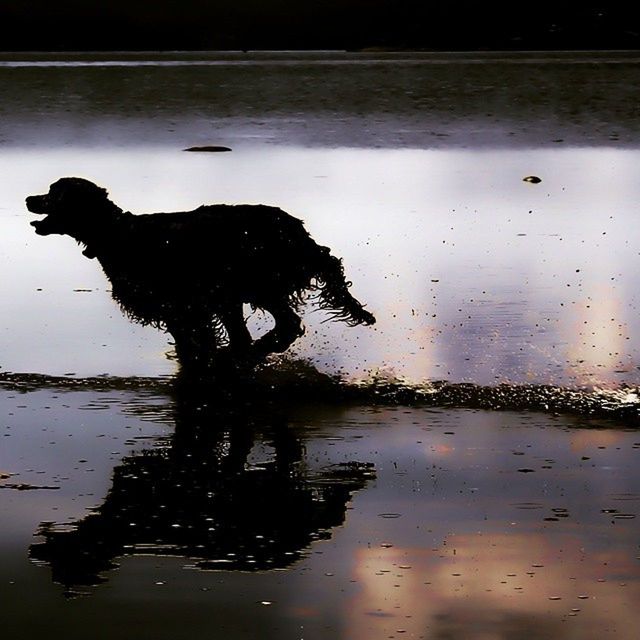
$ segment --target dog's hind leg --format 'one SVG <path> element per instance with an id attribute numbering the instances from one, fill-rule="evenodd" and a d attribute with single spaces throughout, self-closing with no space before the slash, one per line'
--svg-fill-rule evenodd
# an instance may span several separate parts
<path id="1" fill-rule="evenodd" d="M 263 336 L 254 342 L 251 352 L 253 357 L 258 361 L 262 360 L 271 353 L 280 353 L 285 351 L 296 339 L 304 334 L 304 329 L 300 318 L 286 301 L 267 305 L 260 305 L 265 309 L 273 316 L 275 322 L 275 326 Z"/>

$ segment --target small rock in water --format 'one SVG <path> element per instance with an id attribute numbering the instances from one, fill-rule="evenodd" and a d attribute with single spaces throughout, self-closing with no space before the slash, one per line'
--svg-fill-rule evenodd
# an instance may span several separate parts
<path id="1" fill-rule="evenodd" d="M 534 175 L 530 176 L 523 177 L 523 181 L 534 184 L 538 184 L 543 180 L 537 176 L 532 176 Z"/>
<path id="2" fill-rule="evenodd" d="M 39 490 L 56 490 L 61 488 L 59 486 L 37 485 L 33 485 L 25 483 L 12 483 L 10 484 L 4 484 L 0 485 L 0 488 L 18 490 L 18 491 Z"/>
<path id="3" fill-rule="evenodd" d="M 231 148 L 224 146 L 212 145 L 207 146 L 196 146 L 185 149 L 183 151 L 194 152 L 227 152 L 231 151 Z"/>

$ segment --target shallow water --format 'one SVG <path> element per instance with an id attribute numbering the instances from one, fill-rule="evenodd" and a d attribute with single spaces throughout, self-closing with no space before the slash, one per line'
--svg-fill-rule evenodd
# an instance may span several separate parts
<path id="1" fill-rule="evenodd" d="M 3 97 L 0 107 L 0 136 L 6 145 L 16 146 L 72 143 L 80 146 L 162 144 L 177 146 L 214 141 L 236 147 L 239 143 L 282 144 L 322 147 L 409 148 L 491 147 L 636 146 L 640 129 L 635 108 L 639 91 L 636 80 L 640 55 L 636 52 L 400 53 L 359 54 L 336 52 L 285 53 L 121 53 L 61 55 L 33 54 L 3 54 L 0 63 Z"/>
<path id="2" fill-rule="evenodd" d="M 0 591 L 11 638 L 128 637 L 213 637 L 340 638 L 634 638 L 639 588 L 638 382 L 640 378 L 636 209 L 639 198 L 637 54 L 193 54 L 4 55 L 0 59 L 0 268 L 0 405 L 3 411 L 0 457 Z M 173 384 L 175 365 L 166 335 L 128 323 L 111 299 L 103 273 L 69 238 L 34 236 L 23 201 L 63 175 L 82 175 L 108 188 L 118 205 L 135 212 L 187 210 L 208 202 L 259 202 L 277 205 L 304 219 L 314 238 L 343 258 L 353 292 L 379 318 L 375 329 L 344 327 L 307 308 L 306 333 L 284 361 L 265 371 L 258 388 L 192 389 Z M 187 154 L 181 149 L 202 144 L 227 144 L 232 154 Z M 264 331 L 270 320 L 254 313 L 250 319 L 253 332 Z M 317 372 L 340 375 L 359 383 L 343 386 Z"/>
<path id="3" fill-rule="evenodd" d="M 638 433 L 603 421 L 523 413 L 398 407 L 231 405 L 210 396 L 166 396 L 156 391 L 74 391 L 43 389 L 22 394 L 3 390 L 1 399 L 6 411 L 0 467 L 10 477 L 0 481 L 3 518 L 0 588 L 12 638 L 30 638 L 45 631 L 52 638 L 120 635 L 139 625 L 144 637 L 171 638 L 182 634 L 249 639 L 259 633 L 280 638 L 486 637 L 635 638 L 636 604 L 640 595 Z"/>

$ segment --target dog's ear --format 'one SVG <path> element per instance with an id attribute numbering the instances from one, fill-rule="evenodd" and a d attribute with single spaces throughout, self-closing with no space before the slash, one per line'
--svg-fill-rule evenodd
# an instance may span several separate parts
<path id="1" fill-rule="evenodd" d="M 108 193 L 107 189 L 100 187 L 97 185 L 91 184 L 91 188 L 87 188 L 87 195 L 97 201 L 108 200 Z"/>

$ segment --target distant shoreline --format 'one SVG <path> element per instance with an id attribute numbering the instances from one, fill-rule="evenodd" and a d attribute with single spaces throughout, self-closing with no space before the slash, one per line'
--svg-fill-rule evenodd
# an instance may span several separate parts
<path id="1" fill-rule="evenodd" d="M 51 56 L 55 55 L 86 56 L 120 55 L 127 56 L 159 56 L 182 55 L 186 56 L 207 55 L 257 55 L 264 54 L 287 55 L 296 54 L 307 55 L 406 54 L 461 55 L 490 55 L 565 54 L 602 54 L 631 55 L 640 54 L 640 48 L 569 48 L 565 49 L 549 48 L 527 49 L 447 49 L 368 47 L 357 49 L 196 49 L 95 49 L 91 50 L 71 49 L 22 49 L 0 50 L 0 57 L 17 56 Z"/>

